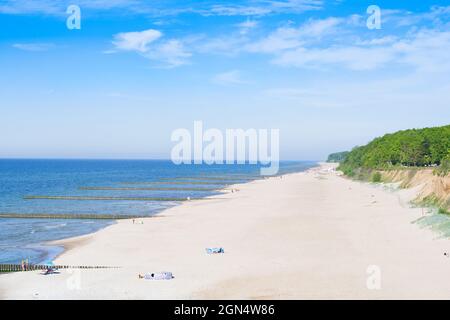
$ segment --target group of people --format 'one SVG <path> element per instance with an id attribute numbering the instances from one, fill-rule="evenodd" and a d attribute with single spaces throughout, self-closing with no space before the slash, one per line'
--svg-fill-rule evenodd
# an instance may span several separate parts
<path id="1" fill-rule="evenodd" d="M 22 260 L 21 263 L 21 267 L 22 271 L 28 271 L 29 269 L 29 262 L 27 258 L 26 260 Z"/>

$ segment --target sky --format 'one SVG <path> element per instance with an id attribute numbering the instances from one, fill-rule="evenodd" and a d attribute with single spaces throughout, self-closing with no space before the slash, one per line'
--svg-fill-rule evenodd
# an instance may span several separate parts
<path id="1" fill-rule="evenodd" d="M 346 150 L 366 143 L 375 137 L 402 129 L 444 125 L 450 123 L 450 5 L 449 1 L 403 0 L 250 0 L 228 1 L 58 0 L 0 0 L 0 158 L 169 158 L 172 146 L 171 133 L 178 128 L 193 129 L 193 122 L 201 119 L 205 128 L 280 129 L 281 160 L 322 160 L 331 152 Z M 68 29 L 66 9 L 71 5 L 77 5 L 81 11 L 80 29 Z M 381 8 L 380 28 L 368 28 L 371 12 L 366 12 L 371 4 Z"/>

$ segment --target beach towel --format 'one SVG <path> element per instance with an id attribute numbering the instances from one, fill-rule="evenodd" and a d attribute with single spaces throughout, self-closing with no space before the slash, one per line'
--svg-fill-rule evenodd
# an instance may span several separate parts
<path id="1" fill-rule="evenodd" d="M 221 247 L 217 248 L 206 248 L 206 250 L 207 254 L 215 254 L 224 253 L 224 249 Z"/>
<path id="2" fill-rule="evenodd" d="M 56 270 L 58 269 L 53 268 L 49 268 L 47 269 L 42 271 L 42 272 L 39 274 L 44 275 L 59 274 L 60 272 Z"/>
<path id="3" fill-rule="evenodd" d="M 172 272 L 160 272 L 156 273 L 147 273 L 144 275 L 144 279 L 149 280 L 169 280 L 173 278 Z"/>

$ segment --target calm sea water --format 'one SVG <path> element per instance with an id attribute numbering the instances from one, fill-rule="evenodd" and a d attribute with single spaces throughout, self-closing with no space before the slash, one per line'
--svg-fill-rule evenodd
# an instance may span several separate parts
<path id="1" fill-rule="evenodd" d="M 259 175 L 259 167 L 255 165 L 184 165 L 178 166 L 169 161 L 149 160 L 6 160 L 0 160 L 0 213 L 41 213 L 139 215 L 151 215 L 179 203 L 171 201 L 122 201 L 114 200 L 102 201 L 88 200 L 24 200 L 25 195 L 64 196 L 151 197 L 193 198 L 214 195 L 218 191 L 155 191 L 117 190 L 80 190 L 81 187 L 156 187 L 138 183 L 165 180 L 170 182 L 174 178 L 198 176 L 202 175 L 231 177 L 244 175 L 250 178 Z M 102 220 L 36 219 L 0 219 L 0 263 L 16 263 L 28 258 L 33 264 L 53 259 L 63 249 L 59 247 L 46 245 L 46 242 L 93 232 L 115 222 Z M 313 162 L 281 162 L 279 174 L 306 170 L 316 164 Z M 165 184 L 157 187 L 216 187 L 212 185 L 190 185 L 187 181 L 185 185 L 175 185 Z M 126 185 L 127 181 L 135 184 Z"/>

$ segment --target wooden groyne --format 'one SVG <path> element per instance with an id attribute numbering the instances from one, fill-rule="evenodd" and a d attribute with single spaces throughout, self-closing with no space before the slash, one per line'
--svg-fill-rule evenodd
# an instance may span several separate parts
<path id="1" fill-rule="evenodd" d="M 121 267 L 103 266 L 84 266 L 56 265 L 38 265 L 30 264 L 23 266 L 20 264 L 0 264 L 0 273 L 19 272 L 31 271 L 46 270 L 49 268 L 56 269 L 112 269 L 116 269 Z"/>
<path id="2" fill-rule="evenodd" d="M 199 178 L 211 178 L 228 179 L 226 180 L 231 179 L 260 179 L 264 176 L 259 175 L 255 175 L 251 174 L 247 175 L 239 174 L 229 174 L 227 175 L 199 175 L 194 177 Z"/>
<path id="3" fill-rule="evenodd" d="M 108 200 L 117 201 L 176 201 L 178 202 L 192 200 L 202 200 L 206 198 L 192 198 L 166 197 L 168 198 L 160 197 L 109 197 L 103 196 L 105 197 L 97 196 L 53 196 L 31 195 L 22 197 L 25 200 L 68 200 L 91 201 L 89 200 L 98 201 L 110 201 Z"/>
<path id="4" fill-rule="evenodd" d="M 105 220 L 110 220 L 131 219 L 135 219 L 152 217 L 154 216 L 134 215 L 120 215 L 98 214 L 62 214 L 40 213 L 36 214 L 18 213 L 0 213 L 0 219 L 61 219 L 89 219 L 96 220 L 94 219 Z"/>
<path id="5" fill-rule="evenodd" d="M 215 182 L 207 181 L 151 181 L 147 182 L 121 182 L 121 184 L 130 185 L 137 185 L 141 184 L 156 185 L 168 184 L 175 185 L 228 185 L 237 183 L 235 182 L 231 182 L 219 181 Z"/>
<path id="6" fill-rule="evenodd" d="M 227 177 L 210 177 L 207 176 L 203 177 L 186 177 L 166 178 L 165 178 L 160 179 L 164 181 L 169 180 L 174 180 L 181 181 L 179 180 L 205 181 L 209 181 L 228 182 L 232 182 L 237 183 L 241 182 L 241 183 L 246 181 L 255 180 L 255 178 L 237 178 L 231 177 L 233 178 Z"/>
<path id="7" fill-rule="evenodd" d="M 97 190 L 120 191 L 155 191 L 220 191 L 220 189 L 219 188 L 215 188 L 187 187 L 159 187 L 161 188 L 155 187 L 87 187 L 81 186 L 83 187 L 79 187 L 79 190 Z"/>

